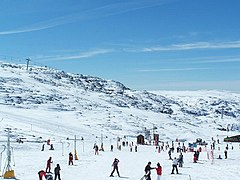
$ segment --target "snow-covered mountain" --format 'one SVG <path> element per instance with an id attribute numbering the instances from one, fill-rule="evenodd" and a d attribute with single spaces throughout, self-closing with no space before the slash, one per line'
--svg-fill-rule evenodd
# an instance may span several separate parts
<path id="1" fill-rule="evenodd" d="M 2 120 L 2 127 L 9 126 L 14 129 L 17 123 L 29 124 L 33 127 L 44 128 L 42 125 L 49 126 L 54 129 L 61 127 L 63 132 L 70 134 L 81 131 L 83 136 L 99 135 L 99 131 L 110 136 L 115 136 L 120 133 L 127 136 L 135 136 L 141 133 L 145 133 L 144 128 L 149 130 L 153 129 L 160 134 L 160 139 L 191 138 L 204 137 L 207 130 L 214 135 L 221 134 L 222 130 L 229 128 L 233 130 L 239 130 L 240 118 L 240 94 L 228 92 L 210 91 L 180 92 L 174 92 L 160 91 L 156 92 L 140 91 L 133 90 L 118 82 L 80 74 L 73 74 L 45 67 L 32 66 L 27 70 L 25 65 L 1 63 L 0 72 L 0 104 L 1 108 L 0 113 Z M 50 116 L 48 120 L 43 121 L 41 117 L 44 115 Z M 70 127 L 65 125 L 69 123 Z"/>
<path id="2" fill-rule="evenodd" d="M 229 151 L 230 159 L 212 161 L 223 153 L 226 143 L 222 142 L 224 137 L 239 133 L 240 121 L 240 94 L 228 92 L 211 91 L 177 92 L 162 91 L 152 92 L 132 90 L 119 82 L 88 76 L 68 73 L 46 67 L 31 66 L 27 71 L 25 65 L 0 63 L 0 141 L 2 142 L 0 168 L 0 175 L 5 172 L 7 160 L 9 162 L 5 148 L 8 133 L 6 128 L 10 128 L 10 137 L 12 149 L 12 158 L 11 165 L 14 169 L 17 178 L 28 180 L 38 179 L 38 170 L 45 169 L 46 161 L 50 155 L 53 159 L 53 167 L 60 163 L 62 178 L 66 180 L 76 180 L 83 179 L 90 180 L 97 179 L 102 180 L 115 179 L 119 177 L 108 177 L 111 170 L 112 160 L 117 156 L 120 160 L 120 172 L 123 178 L 134 180 L 140 179 L 143 175 L 145 163 L 152 161 L 153 165 L 160 161 L 163 168 L 163 179 L 176 179 L 236 179 L 239 175 L 239 151 L 238 144 L 230 144 L 234 150 Z M 122 151 L 116 150 L 118 137 L 123 141 L 131 141 L 135 144 L 137 135 L 142 134 L 151 139 L 153 133 L 158 133 L 162 142 L 173 141 L 177 138 L 191 142 L 200 137 L 210 144 L 212 141 L 212 137 L 220 139 L 218 150 L 214 150 L 214 157 L 210 161 L 207 156 L 211 145 L 208 145 L 201 154 L 199 163 L 192 163 L 192 152 L 184 153 L 184 168 L 180 169 L 180 175 L 171 175 L 171 162 L 166 151 L 157 154 L 155 146 L 138 146 L 138 152 L 130 152 L 128 147 L 122 147 Z M 81 156 L 79 160 L 74 161 L 75 166 L 67 166 L 68 152 L 76 152 Z M 100 144 L 104 142 L 105 152 L 101 152 L 99 156 L 95 156 L 92 149 L 94 143 Z M 54 145 L 55 150 L 51 151 L 44 142 L 49 138 Z M 113 152 L 109 151 L 110 144 L 115 146 Z M 76 148 L 73 142 L 73 137 L 77 137 Z M 45 145 L 45 150 L 41 152 L 42 145 Z M 155 172 L 152 178 L 156 178 Z M 174 156 L 178 156 L 175 151 Z"/>

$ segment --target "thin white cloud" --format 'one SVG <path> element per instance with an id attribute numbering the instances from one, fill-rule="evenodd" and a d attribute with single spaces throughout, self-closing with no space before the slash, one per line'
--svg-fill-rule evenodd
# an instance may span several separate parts
<path id="1" fill-rule="evenodd" d="M 0 35 L 8 35 L 13 34 L 24 33 L 36 31 L 52 28 L 60 25 L 68 23 L 73 21 L 73 17 L 74 16 L 71 15 L 67 16 L 56 18 L 49 20 L 37 23 L 27 26 L 19 28 L 17 28 L 13 30 L 4 31 L 0 31 Z"/>
<path id="2" fill-rule="evenodd" d="M 212 68 L 164 68 L 162 69 L 149 69 L 137 70 L 140 72 L 160 72 L 175 71 L 188 71 L 203 70 L 207 70 Z"/>
<path id="3" fill-rule="evenodd" d="M 64 55 L 58 55 L 38 56 L 32 57 L 34 60 L 43 62 L 44 61 L 53 61 L 70 60 L 77 60 L 89 58 L 100 55 L 113 52 L 112 50 L 108 49 L 99 49 L 95 50 L 89 51 L 77 53 Z"/>
<path id="4" fill-rule="evenodd" d="M 240 48 L 240 41 L 229 41 L 227 42 L 220 42 L 216 43 L 208 42 L 199 42 L 193 43 L 181 44 L 177 44 L 166 46 L 160 46 L 144 48 L 140 51 L 145 52 L 149 52 L 166 51 L 177 51 L 186 50 L 203 49 L 227 49 Z"/>
<path id="5" fill-rule="evenodd" d="M 203 60 L 193 61 L 191 63 L 203 64 L 204 63 L 227 63 L 240 62 L 240 57 L 232 57 L 226 58 L 222 57 L 217 59 L 215 57 L 215 59 L 213 58 L 208 60 L 204 60 L 203 58 Z"/>
<path id="6" fill-rule="evenodd" d="M 216 63 L 225 63 L 240 62 L 240 56 L 238 55 L 234 56 L 207 56 L 199 57 L 183 58 L 164 59 L 167 61 L 170 62 L 177 62 L 193 64 Z"/>
<path id="7" fill-rule="evenodd" d="M 0 35 L 7 35 L 14 34 L 31 32 L 36 31 L 47 29 L 66 24 L 82 20 L 92 19 L 96 19 L 125 13 L 142 9 L 149 8 L 162 5 L 164 3 L 169 2 L 165 0 L 157 0 L 141 1 L 137 1 L 129 2 L 125 2 L 109 4 L 78 13 L 68 15 L 48 20 L 23 27 L 16 28 L 11 30 L 4 31 L 0 31 Z"/>
<path id="8" fill-rule="evenodd" d="M 160 0 L 147 0 L 149 1 L 143 0 L 135 0 L 137 1 L 124 2 L 123 4 L 123 2 L 111 4 L 106 5 L 101 7 L 97 9 L 106 12 L 101 15 L 105 17 L 116 15 L 119 14 L 123 14 L 128 12 L 135 11 L 143 9 L 155 7 L 160 6 L 167 3 L 171 2 L 172 1 Z"/>

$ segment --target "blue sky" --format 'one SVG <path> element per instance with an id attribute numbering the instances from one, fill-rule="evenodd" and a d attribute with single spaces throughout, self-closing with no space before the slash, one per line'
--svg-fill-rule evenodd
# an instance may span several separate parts
<path id="1" fill-rule="evenodd" d="M 51 67 L 69 72 L 95 76 L 106 79 L 116 80 L 133 89 L 142 90 L 195 90 L 208 89 L 240 91 L 240 0 L 125 0 L 33 0 L 0 0 L 0 59 L 9 62 L 26 63 L 26 58 L 31 58 L 31 64 Z"/>

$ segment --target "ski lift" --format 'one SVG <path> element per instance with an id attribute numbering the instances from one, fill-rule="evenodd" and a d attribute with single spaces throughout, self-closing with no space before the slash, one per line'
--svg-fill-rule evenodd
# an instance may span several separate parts
<path id="1" fill-rule="evenodd" d="M 2 153 L 6 150 L 6 146 L 5 145 L 1 145 L 5 148 L 1 151 L 0 155 L 1 153 L 0 160 L 0 172 L 2 168 L 1 166 L 2 164 L 1 165 L 2 161 Z"/>
<path id="2" fill-rule="evenodd" d="M 7 150 L 7 159 L 6 164 L 3 171 L 4 173 L 3 175 L 4 179 L 16 179 L 15 176 L 14 171 L 11 166 L 11 155 L 12 157 L 11 153 L 10 138 L 10 130 L 8 127 L 8 133 L 7 148 L 6 146 Z"/>

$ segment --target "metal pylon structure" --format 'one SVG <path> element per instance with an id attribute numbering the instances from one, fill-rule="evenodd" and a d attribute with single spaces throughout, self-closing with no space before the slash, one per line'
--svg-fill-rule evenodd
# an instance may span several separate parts
<path id="1" fill-rule="evenodd" d="M 7 154 L 7 159 L 5 167 L 3 171 L 3 175 L 4 179 L 16 179 L 15 176 L 14 171 L 11 166 L 11 155 L 12 157 L 10 142 L 10 128 L 7 128 L 8 132 L 7 147 L 6 146 Z"/>

